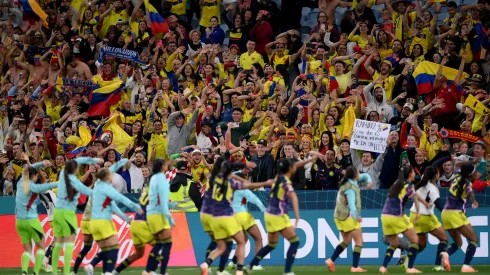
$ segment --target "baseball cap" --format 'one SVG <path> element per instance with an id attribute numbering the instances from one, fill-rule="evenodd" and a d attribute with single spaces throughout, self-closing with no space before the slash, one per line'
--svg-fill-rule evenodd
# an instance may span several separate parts
<path id="1" fill-rule="evenodd" d="M 407 108 L 411 110 L 409 111 L 413 111 L 413 105 L 410 103 L 405 103 L 403 107 L 403 108 Z"/>
<path id="2" fill-rule="evenodd" d="M 479 140 L 474 144 L 478 144 L 481 145 L 485 150 L 487 146 L 486 142 L 482 141 L 484 140 Z"/>
<path id="3" fill-rule="evenodd" d="M 176 168 L 179 170 L 183 170 L 187 169 L 187 161 L 183 160 L 179 161 L 178 161 L 176 165 Z"/>
<path id="4" fill-rule="evenodd" d="M 192 154 L 190 155 L 198 154 L 196 153 L 201 154 L 203 153 L 199 150 L 197 149 L 196 149 L 190 153 Z"/>
<path id="5" fill-rule="evenodd" d="M 257 145 L 260 145 L 258 144 L 265 146 L 267 146 L 267 141 L 265 139 L 261 139 L 257 141 Z"/>

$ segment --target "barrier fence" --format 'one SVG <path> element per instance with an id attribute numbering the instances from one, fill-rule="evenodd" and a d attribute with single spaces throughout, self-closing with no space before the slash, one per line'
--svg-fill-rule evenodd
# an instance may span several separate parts
<path id="1" fill-rule="evenodd" d="M 300 246 L 296 255 L 296 264 L 305 265 L 322 265 L 325 259 L 331 255 L 335 247 L 341 240 L 340 234 L 336 228 L 333 217 L 333 208 L 327 207 L 332 202 L 327 200 L 309 204 L 302 203 L 300 214 L 301 218 L 297 230 L 300 241 Z M 202 229 L 199 213 L 173 213 L 176 224 L 172 231 L 173 244 L 169 266 L 195 266 L 204 260 L 205 251 L 210 239 Z M 387 247 L 382 242 L 381 209 L 374 207 L 362 211 L 363 220 L 362 225 L 364 242 L 361 257 L 361 265 L 381 265 Z M 490 207 L 485 205 L 486 193 L 478 195 L 481 207 L 477 209 L 468 209 L 467 214 L 479 238 L 479 243 L 473 263 L 478 264 L 490 264 L 489 253 L 489 230 Z M 22 247 L 15 229 L 15 215 L 9 214 L 0 215 L 0 223 L 2 227 L 2 246 L 9 248 L 0 250 L 0 267 L 20 268 L 20 256 L 22 252 Z M 118 257 L 118 264 L 133 252 L 133 243 L 130 235 L 129 224 L 117 216 L 112 216 L 117 228 L 120 242 L 120 249 Z M 289 243 L 281 238 L 276 249 L 262 261 L 262 265 L 283 265 L 285 260 Z M 430 265 L 434 263 L 438 241 L 435 237 L 429 236 L 427 248 L 418 257 L 416 263 Z M 267 242 L 267 234 L 263 217 L 263 213 L 252 211 L 261 234 L 264 246 Z M 337 264 L 351 264 L 353 244 L 340 255 Z M 463 246 L 451 259 L 452 263 L 462 265 L 467 244 L 465 240 Z M 52 241 L 52 231 L 44 213 L 39 216 L 45 230 L 47 243 Z M 79 228 L 75 243 L 75 256 L 83 246 L 83 236 Z M 253 258 L 253 240 L 249 240 L 246 246 L 246 264 Z M 88 264 L 99 250 L 95 243 L 93 249 L 86 257 L 82 264 Z M 147 246 L 145 257 L 133 264 L 135 266 L 144 266 L 151 247 Z M 334 198 L 335 192 L 319 192 L 316 198 Z M 0 209 L 6 213 L 5 206 L 11 198 L 0 197 Z M 313 205 L 315 207 L 323 205 L 324 209 L 306 210 Z M 372 207 L 382 203 L 377 199 L 372 199 Z M 399 249 L 395 254 L 392 263 L 396 262 L 400 254 Z M 299 192 L 300 197 L 306 198 L 309 194 Z M 376 191 L 382 199 L 384 193 Z M 364 199 L 370 194 L 363 192 Z M 63 253 L 59 260 L 62 266 Z M 137 195 L 128 195 L 132 198 L 137 198 Z M 235 254 L 233 250 L 229 258 Z M 79 213 L 78 220 L 82 219 Z"/>

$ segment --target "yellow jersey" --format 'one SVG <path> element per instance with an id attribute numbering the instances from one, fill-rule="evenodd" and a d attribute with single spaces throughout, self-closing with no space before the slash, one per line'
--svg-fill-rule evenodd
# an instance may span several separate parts
<path id="1" fill-rule="evenodd" d="M 252 65 L 255 63 L 257 63 L 261 64 L 262 67 L 264 67 L 264 61 L 262 55 L 255 51 L 254 52 L 250 54 L 247 52 L 244 53 L 240 55 L 240 64 L 242 69 L 248 70 L 252 69 Z"/>

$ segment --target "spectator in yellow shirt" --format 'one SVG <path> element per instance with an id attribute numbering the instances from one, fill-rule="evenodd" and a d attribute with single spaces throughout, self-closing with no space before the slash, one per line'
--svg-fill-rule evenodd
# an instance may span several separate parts
<path id="1" fill-rule="evenodd" d="M 373 45 L 375 41 L 371 32 L 371 35 L 368 34 L 368 26 L 366 22 L 362 22 L 358 21 L 354 30 L 350 33 L 348 37 L 349 41 L 358 43 L 356 44 L 363 49 L 368 44 L 369 44 Z M 356 35 L 356 34 L 359 29 L 360 34 Z"/>
<path id="2" fill-rule="evenodd" d="M 264 66 L 264 61 L 262 55 L 255 51 L 256 42 L 253 40 L 249 39 L 249 40 L 246 45 L 248 51 L 240 55 L 240 65 L 244 70 L 248 70 L 252 69 L 252 65 L 255 63 L 259 63 L 263 68 Z"/>

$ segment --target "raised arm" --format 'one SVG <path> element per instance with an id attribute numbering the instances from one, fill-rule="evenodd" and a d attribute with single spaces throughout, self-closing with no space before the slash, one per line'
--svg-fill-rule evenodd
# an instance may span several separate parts
<path id="1" fill-rule="evenodd" d="M 88 196 L 92 196 L 93 192 L 93 190 L 84 185 L 75 175 L 71 174 L 69 175 L 69 179 L 74 189 L 79 192 Z"/>
<path id="2" fill-rule="evenodd" d="M 116 172 L 127 164 L 129 160 L 127 158 L 123 158 L 125 159 L 122 159 L 114 164 L 110 166 L 109 170 L 113 173 L 117 173 Z"/>

